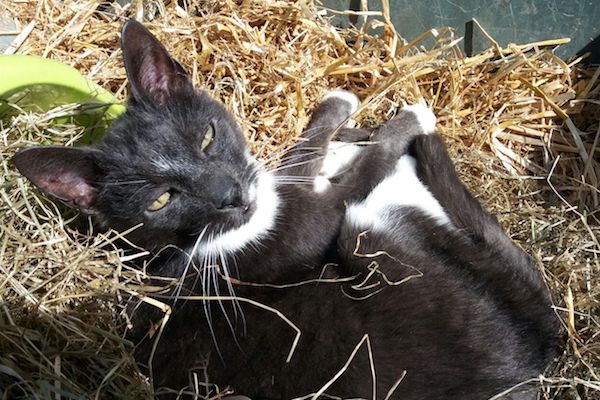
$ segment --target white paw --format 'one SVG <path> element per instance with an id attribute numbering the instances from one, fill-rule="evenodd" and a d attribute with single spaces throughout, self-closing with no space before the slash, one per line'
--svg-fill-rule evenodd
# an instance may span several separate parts
<path id="1" fill-rule="evenodd" d="M 360 101 L 358 97 L 353 93 L 345 90 L 339 89 L 335 89 L 328 92 L 322 99 L 322 102 L 330 98 L 337 98 L 347 102 L 351 105 L 351 112 L 353 113 L 357 111 L 360 105 Z"/>
<path id="2" fill-rule="evenodd" d="M 314 178 L 313 185 L 313 191 L 316 193 L 323 193 L 327 191 L 330 188 L 331 184 L 329 180 L 329 179 L 324 176 L 320 175 L 319 175 Z"/>
<path id="3" fill-rule="evenodd" d="M 356 158 L 361 150 L 361 149 L 357 144 L 335 141 L 331 141 L 328 146 L 328 150 L 325 157 L 319 174 L 327 178 L 331 178 L 343 172 Z"/>
<path id="4" fill-rule="evenodd" d="M 350 114 L 354 114 L 358 110 L 360 103 L 360 99 L 353 93 L 345 90 L 339 89 L 335 89 L 330 91 L 323 97 L 321 101 L 324 101 L 330 98 L 334 98 L 339 99 L 346 102 L 350 104 Z M 346 127 L 350 128 L 354 128 L 356 123 L 353 119 L 349 118 L 347 124 L 346 122 Z"/>
<path id="5" fill-rule="evenodd" d="M 431 109 L 430 109 L 423 103 L 418 103 L 411 105 L 403 105 L 402 110 L 414 113 L 424 133 L 427 134 L 433 133 L 435 131 L 436 121 L 437 121 L 435 116 Z"/>

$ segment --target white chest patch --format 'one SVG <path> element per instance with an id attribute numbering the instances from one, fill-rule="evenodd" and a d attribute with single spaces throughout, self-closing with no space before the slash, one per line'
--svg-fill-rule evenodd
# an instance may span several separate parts
<path id="1" fill-rule="evenodd" d="M 277 218 L 280 201 L 277 193 L 275 189 L 275 182 L 273 176 L 267 172 L 260 172 L 255 186 L 250 188 L 249 193 L 249 197 L 256 200 L 256 210 L 247 223 L 241 226 L 236 229 L 227 231 L 214 237 L 210 240 L 206 242 L 204 241 L 197 246 L 196 251 L 197 255 L 203 256 L 207 254 L 228 254 L 239 250 L 248 244 L 259 241 L 265 237 L 274 226 Z"/>
<path id="2" fill-rule="evenodd" d="M 432 217 L 441 224 L 451 224 L 450 220 L 442 207 L 423 183 L 418 178 L 416 174 L 416 160 L 408 155 L 404 155 L 397 162 L 393 174 L 385 179 L 375 187 L 365 200 L 359 203 L 350 205 L 346 212 L 346 221 L 359 229 L 371 229 L 375 231 L 385 231 L 394 227 L 398 221 L 391 220 L 389 211 L 401 207 L 414 207 Z"/>

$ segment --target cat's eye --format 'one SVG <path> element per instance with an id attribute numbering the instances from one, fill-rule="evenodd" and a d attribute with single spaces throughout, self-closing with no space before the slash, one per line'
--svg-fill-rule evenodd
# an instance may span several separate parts
<path id="1" fill-rule="evenodd" d="M 150 211 L 156 211 L 161 209 L 167 205 L 170 200 L 171 196 L 170 192 L 166 191 L 157 198 L 154 201 L 148 208 L 147 210 Z"/>
<path id="2" fill-rule="evenodd" d="M 201 144 L 201 150 L 204 151 L 212 142 L 214 138 L 214 128 L 212 122 L 208 127 L 205 134 Z"/>

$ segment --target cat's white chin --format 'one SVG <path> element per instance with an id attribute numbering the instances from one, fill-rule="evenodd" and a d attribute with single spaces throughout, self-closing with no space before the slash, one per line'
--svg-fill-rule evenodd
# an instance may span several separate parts
<path id="1" fill-rule="evenodd" d="M 206 255 L 224 255 L 234 253 L 240 250 L 249 244 L 259 242 L 268 235 L 275 225 L 277 215 L 280 202 L 278 195 L 275 189 L 275 181 L 273 177 L 269 172 L 261 171 L 258 175 L 256 182 L 249 190 L 250 199 L 255 202 L 255 210 L 249 220 L 245 223 L 237 228 L 216 235 L 211 238 L 208 235 L 201 239 L 201 242 L 195 246 L 195 251 L 196 255 L 202 257 Z"/>

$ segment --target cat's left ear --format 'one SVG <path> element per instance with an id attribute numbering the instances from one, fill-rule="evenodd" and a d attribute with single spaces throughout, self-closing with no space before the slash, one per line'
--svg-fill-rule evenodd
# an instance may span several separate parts
<path id="1" fill-rule="evenodd" d="M 139 100 L 147 100 L 160 104 L 164 104 L 174 95 L 186 88 L 191 88 L 192 84 L 187 73 L 179 63 L 171 57 L 163 45 L 140 23 L 134 20 L 127 20 L 123 26 L 121 33 L 121 44 L 125 66 L 133 97 Z"/>
<path id="2" fill-rule="evenodd" d="M 19 171 L 41 190 L 52 195 L 68 205 L 89 214 L 96 214 L 97 189 L 94 184 L 100 180 L 102 174 L 94 159 L 92 149 L 49 146 L 28 148 L 20 151 L 13 157 L 12 161 Z"/>

